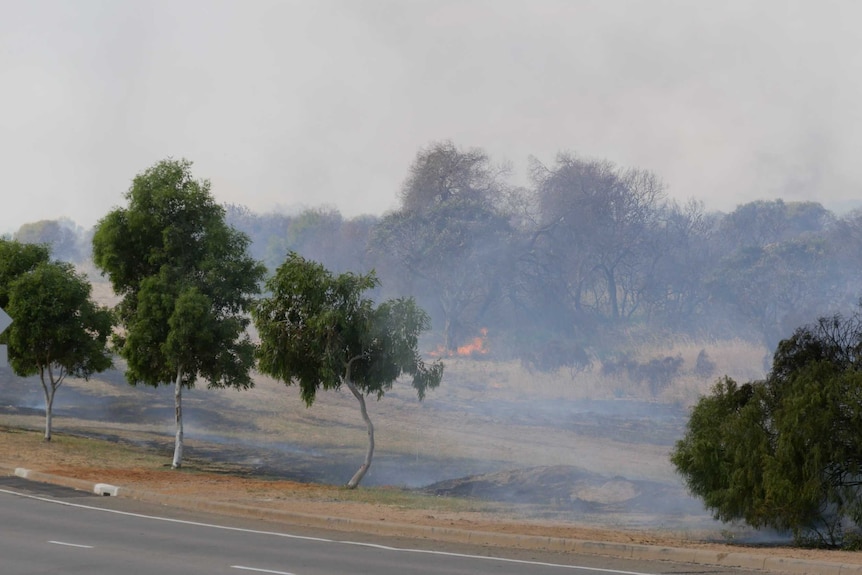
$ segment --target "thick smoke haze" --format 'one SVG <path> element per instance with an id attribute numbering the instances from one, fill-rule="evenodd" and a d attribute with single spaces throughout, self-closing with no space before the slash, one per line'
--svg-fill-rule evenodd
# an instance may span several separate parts
<path id="1" fill-rule="evenodd" d="M 397 192 L 417 151 L 434 140 L 450 139 L 459 146 L 483 148 L 496 160 L 512 162 L 515 183 L 525 183 L 529 155 L 549 164 L 561 149 L 655 172 L 667 183 L 671 197 L 703 199 L 707 209 L 729 211 L 737 204 L 759 199 L 814 200 L 835 211 L 858 205 L 862 168 L 856 156 L 862 127 L 862 48 L 857 26 L 862 10 L 853 0 L 810 2 L 778 0 L 713 2 L 667 1 L 351 1 L 50 1 L 19 2 L 0 0 L 0 63 L 4 87 L 0 91 L 1 233 L 15 231 L 22 223 L 67 216 L 86 228 L 122 201 L 132 176 L 167 156 L 193 159 L 197 176 L 212 179 L 215 198 L 261 211 L 327 204 L 347 215 L 378 214 L 397 206 Z"/>

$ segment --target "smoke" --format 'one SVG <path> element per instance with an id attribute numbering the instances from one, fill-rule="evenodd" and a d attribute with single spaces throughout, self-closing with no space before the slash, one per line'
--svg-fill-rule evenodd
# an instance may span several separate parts
<path id="1" fill-rule="evenodd" d="M 861 6 L 848 0 L 819 3 L 775 0 L 702 4 L 676 0 L 608 3 L 555 0 L 521 3 L 349 1 L 225 3 L 152 0 L 132 4 L 96 1 L 73 3 L 11 3 L 0 26 L 5 87 L 0 99 L 0 153 L 8 160 L 0 182 L 6 193 L 0 231 L 14 231 L 21 223 L 67 216 L 88 228 L 121 199 L 133 175 L 167 156 L 191 158 L 199 175 L 211 179 L 217 199 L 266 211 L 277 205 L 334 205 L 347 216 L 390 210 L 416 149 L 442 138 L 486 149 L 492 157 L 512 162 L 523 181 L 529 155 L 548 161 L 562 149 L 650 170 L 662 176 L 676 199 L 699 198 L 712 210 L 730 211 L 736 204 L 760 198 L 815 199 L 834 209 L 856 200 L 861 177 L 854 138 L 862 124 L 857 104 L 862 87 L 856 29 Z"/>

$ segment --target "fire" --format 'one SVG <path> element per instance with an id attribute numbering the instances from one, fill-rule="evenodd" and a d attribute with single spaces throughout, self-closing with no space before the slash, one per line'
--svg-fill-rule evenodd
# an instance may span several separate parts
<path id="1" fill-rule="evenodd" d="M 487 327 L 480 329 L 480 335 L 474 338 L 469 343 L 458 347 L 455 351 L 447 350 L 440 346 L 429 354 L 434 357 L 471 357 L 477 355 L 486 355 L 489 351 L 487 344 Z"/>
<path id="2" fill-rule="evenodd" d="M 463 346 L 458 347 L 456 351 L 456 356 L 470 356 L 476 354 L 484 355 L 488 353 L 488 349 L 485 346 L 488 329 L 483 327 L 480 331 L 481 335 L 476 337 L 469 343 Z"/>

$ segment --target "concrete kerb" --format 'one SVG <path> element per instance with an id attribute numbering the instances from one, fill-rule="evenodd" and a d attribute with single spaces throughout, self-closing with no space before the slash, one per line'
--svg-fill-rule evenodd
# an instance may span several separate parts
<path id="1" fill-rule="evenodd" d="M 48 474 L 19 467 L 14 469 L 13 474 L 27 480 L 69 487 L 78 490 L 96 493 L 94 483 L 89 481 Z"/>
<path id="2" fill-rule="evenodd" d="M 667 547 L 476 531 L 451 528 L 394 523 L 382 521 L 366 521 L 330 516 L 320 516 L 240 504 L 165 495 L 138 489 L 59 476 L 7 465 L 0 463 L 0 474 L 15 475 L 28 480 L 59 485 L 102 495 L 118 496 L 157 504 L 220 514 L 260 519 L 306 527 L 345 531 L 360 531 L 367 534 L 425 539 L 456 543 L 467 543 L 484 546 L 568 552 L 640 560 L 658 560 L 770 571 L 790 575 L 862 575 L 862 564 L 847 564 L 785 558 L 746 553 L 730 553 L 710 550 Z"/>

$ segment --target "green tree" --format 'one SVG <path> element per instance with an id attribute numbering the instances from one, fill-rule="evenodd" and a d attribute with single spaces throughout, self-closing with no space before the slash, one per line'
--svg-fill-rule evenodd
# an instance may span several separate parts
<path id="1" fill-rule="evenodd" d="M 740 385 L 730 378 L 724 378 L 715 385 L 710 396 L 703 397 L 692 410 L 685 436 L 677 443 L 671 459 L 677 470 L 684 478 L 690 491 L 702 499 L 706 507 L 712 511 L 716 519 L 727 521 L 742 519 L 756 527 L 764 525 L 758 504 L 763 500 L 763 461 L 768 452 L 769 440 L 763 427 L 759 425 L 763 418 L 762 385 L 757 382 Z"/>
<path id="2" fill-rule="evenodd" d="M 717 383 L 711 396 L 702 398 L 692 411 L 685 436 L 676 445 L 671 459 L 693 494 L 700 497 L 717 518 L 726 521 L 741 519 L 755 527 L 767 526 L 794 533 L 798 537 L 816 536 L 828 545 L 839 545 L 847 527 L 862 527 L 862 408 L 862 321 L 858 314 L 846 319 L 839 316 L 820 319 L 816 324 L 797 329 L 793 336 L 779 343 L 768 378 L 739 387 L 729 378 Z"/>
<path id="3" fill-rule="evenodd" d="M 70 264 L 59 262 L 41 262 L 36 267 L 13 280 L 9 289 L 8 311 L 15 320 L 9 328 L 8 336 L 10 364 L 16 374 L 23 377 L 39 375 L 45 398 L 45 440 L 50 442 L 52 431 L 52 408 L 56 392 L 68 376 L 86 379 L 111 367 L 112 361 L 106 344 L 113 324 L 112 313 L 107 309 L 96 305 L 91 299 L 91 286 L 83 275 L 76 274 Z"/>
<path id="4" fill-rule="evenodd" d="M 402 374 L 409 375 L 421 401 L 427 390 L 437 387 L 442 377 L 443 365 L 438 362 L 426 366 L 417 350 L 419 335 L 430 327 L 428 316 L 409 298 L 388 300 L 376 306 L 362 294 L 379 283 L 374 274 L 360 275 L 349 273 L 334 275 L 322 266 L 291 252 L 266 285 L 269 296 L 259 301 L 251 313 L 261 339 L 258 355 L 260 371 L 290 385 L 296 383 L 307 406 L 313 405 L 318 390 L 338 389 L 345 384 L 357 400 L 369 436 L 365 461 L 346 485 L 355 489 L 371 466 L 374 450 L 374 429 L 366 407 L 365 397 L 374 394 L 379 400 Z"/>
<path id="5" fill-rule="evenodd" d="M 115 292 L 122 297 L 117 312 L 124 331 L 115 341 L 120 354 L 127 362 L 126 376 L 130 384 L 175 385 L 176 433 L 173 468 L 181 467 L 183 450 L 182 389 L 193 387 L 198 378 L 206 379 L 209 387 L 249 388 L 254 384 L 249 373 L 254 363 L 254 345 L 246 332 L 249 321 L 247 314 L 265 272 L 265 268 L 247 255 L 249 238 L 225 223 L 225 210 L 214 202 L 208 180 L 193 180 L 190 161 L 169 159 L 158 163 L 135 177 L 127 195 L 128 207 L 115 209 L 98 222 L 93 241 L 93 262 L 109 277 Z"/>
<path id="6" fill-rule="evenodd" d="M 14 280 L 25 273 L 34 269 L 41 263 L 46 263 L 50 261 L 50 255 L 49 246 L 42 244 L 28 244 L 8 239 L 0 239 L 0 308 L 7 308 L 9 301 L 9 291 Z"/>

